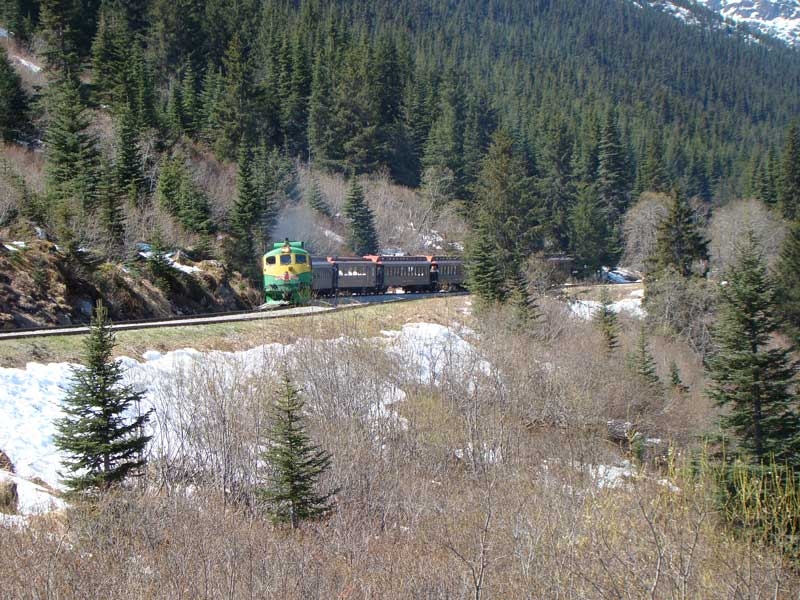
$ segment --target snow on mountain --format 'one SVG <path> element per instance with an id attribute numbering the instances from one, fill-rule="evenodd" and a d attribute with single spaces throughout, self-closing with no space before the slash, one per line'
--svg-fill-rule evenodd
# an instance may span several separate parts
<path id="1" fill-rule="evenodd" d="M 718 25 L 727 22 L 745 26 L 751 31 L 766 35 L 782 41 L 791 46 L 800 47 L 800 0 L 635 0 L 639 4 L 648 4 L 693 25 L 697 25 L 708 22 L 708 10 L 719 17 Z"/>

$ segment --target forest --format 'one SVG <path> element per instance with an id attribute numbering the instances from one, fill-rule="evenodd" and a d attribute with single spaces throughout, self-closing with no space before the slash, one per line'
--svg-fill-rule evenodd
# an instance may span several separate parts
<path id="1" fill-rule="evenodd" d="M 478 177 L 494 136 L 500 135 L 530 187 L 524 205 L 508 208 L 536 225 L 525 250 L 575 254 L 588 271 L 619 258 L 622 217 L 643 191 L 683 193 L 703 212 L 744 195 L 772 205 L 786 201 L 788 126 L 800 110 L 800 62 L 795 51 L 764 39 L 755 44 L 721 32 L 689 27 L 653 10 L 625 2 L 419 2 L 243 1 L 231 6 L 221 0 L 167 2 L 163 0 L 11 0 L 3 4 L 0 22 L 11 32 L 14 48 L 25 48 L 43 61 L 46 75 L 23 86 L 5 56 L 0 65 L 3 105 L 0 111 L 0 132 L 5 139 L 44 149 L 43 177 L 33 177 L 18 160 L 4 159 L 3 180 L 9 191 L 2 222 L 18 218 L 41 226 L 64 247 L 93 246 L 118 259 L 129 255 L 136 241 L 193 245 L 255 278 L 253 257 L 269 241 L 286 197 L 296 193 L 296 160 L 314 170 L 352 177 L 384 173 L 395 183 L 419 190 L 438 209 L 452 207 L 474 227 L 484 181 Z M 222 171 L 235 168 L 235 190 L 215 191 L 207 171 Z M 590 227 L 592 215 L 602 217 L 599 227 Z M 326 213 L 324 197 L 316 205 Z"/>

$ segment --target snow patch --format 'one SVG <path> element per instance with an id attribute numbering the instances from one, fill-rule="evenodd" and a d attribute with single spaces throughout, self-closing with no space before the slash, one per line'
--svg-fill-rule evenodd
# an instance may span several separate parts
<path id="1" fill-rule="evenodd" d="M 66 503 L 62 500 L 56 497 L 46 488 L 4 471 L 0 471 L 0 481 L 10 481 L 16 484 L 18 497 L 17 512 L 23 515 L 39 515 L 56 510 L 60 510 L 66 507 Z"/>

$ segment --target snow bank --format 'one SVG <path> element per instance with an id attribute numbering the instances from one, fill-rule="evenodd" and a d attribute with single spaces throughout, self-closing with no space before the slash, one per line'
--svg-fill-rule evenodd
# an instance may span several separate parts
<path id="1" fill-rule="evenodd" d="M 20 515 L 35 515 L 44 514 L 53 510 L 59 510 L 65 507 L 66 503 L 62 500 L 56 497 L 46 488 L 4 471 L 0 471 L 0 481 L 11 481 L 15 483 L 17 487 L 18 502 L 17 510 Z"/>
<path id="2" fill-rule="evenodd" d="M 31 515 L 41 507 L 58 505 L 45 489 L 25 481 L 38 477 L 49 485 L 59 487 L 61 456 L 53 444 L 54 422 L 62 416 L 60 405 L 70 381 L 73 365 L 65 363 L 46 364 L 28 363 L 24 369 L 0 368 L 0 447 L 15 465 L 21 503 Z M 406 395 L 397 383 L 411 382 L 438 383 L 447 371 L 476 367 L 488 371 L 489 366 L 461 336 L 470 334 L 470 330 L 460 330 L 460 334 L 445 326 L 425 323 L 413 323 L 403 327 L 401 331 L 385 332 L 378 342 L 390 356 L 398 356 L 405 371 L 398 382 L 374 382 L 368 406 L 363 407 L 371 418 L 402 421 L 391 409 L 391 405 L 404 400 Z M 237 352 L 203 352 L 190 348 L 163 353 L 151 350 L 144 353 L 141 360 L 125 357 L 118 359 L 125 370 L 125 382 L 147 392 L 142 410 L 157 406 L 161 414 L 170 408 L 157 398 L 159 388 L 191 375 L 196 366 L 205 365 L 212 369 L 222 388 L 247 375 L 262 373 L 265 364 L 275 364 L 303 351 L 304 339 L 290 345 L 268 344 Z M 171 433 L 153 423 L 154 447 L 169 446 Z M 334 352 L 343 339 L 317 343 L 321 352 Z"/>

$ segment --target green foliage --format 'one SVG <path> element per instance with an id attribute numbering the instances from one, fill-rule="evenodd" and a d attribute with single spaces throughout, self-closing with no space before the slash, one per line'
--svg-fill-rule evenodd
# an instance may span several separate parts
<path id="1" fill-rule="evenodd" d="M 289 523 L 294 530 L 302 521 L 322 517 L 332 510 L 332 498 L 336 489 L 323 494 L 317 491 L 319 479 L 324 475 L 330 466 L 331 458 L 329 454 L 312 443 L 306 429 L 303 413 L 304 403 L 298 391 L 288 377 L 284 376 L 281 386 L 280 394 L 273 405 L 268 448 L 262 457 L 271 468 L 270 484 L 262 490 L 261 497 L 266 501 L 269 513 L 276 522 Z"/>
<path id="2" fill-rule="evenodd" d="M 330 208 L 326 202 L 316 178 L 312 178 L 311 182 L 306 193 L 306 201 L 311 208 L 318 213 L 326 217 L 332 217 Z"/>
<path id="3" fill-rule="evenodd" d="M 655 361 L 648 347 L 646 333 L 644 327 L 641 327 L 637 339 L 635 349 L 627 355 L 626 360 L 629 368 L 641 382 L 645 386 L 653 393 L 658 393 L 662 391 L 662 384 L 657 372 Z"/>
<path id="4" fill-rule="evenodd" d="M 46 190 L 48 221 L 60 242 L 70 251 L 74 251 L 76 222 L 80 215 L 93 211 L 96 206 L 99 171 L 99 155 L 95 138 L 89 131 L 90 121 L 80 97 L 78 82 L 66 80 L 50 88 L 49 100 L 52 113 L 51 120 L 45 133 L 46 148 L 45 159 Z"/>
<path id="5" fill-rule="evenodd" d="M 759 251 L 755 235 L 751 232 L 740 247 L 734 267 L 726 276 L 727 284 L 720 289 L 720 304 L 718 321 L 714 331 L 716 350 L 708 362 L 711 384 L 707 394 L 725 411 L 720 420 L 721 426 L 734 440 L 736 453 L 746 453 L 756 465 L 773 460 L 799 466 L 800 423 L 794 389 L 797 366 L 791 355 L 791 350 L 777 345 L 773 337 L 780 324 L 776 317 L 773 285 L 766 275 L 766 268 Z"/>
<path id="6" fill-rule="evenodd" d="M 709 257 L 707 247 L 708 243 L 697 224 L 695 215 L 685 196 L 676 191 L 673 195 L 673 201 L 668 214 L 659 226 L 654 256 L 650 257 L 650 270 L 654 277 L 658 277 L 659 272 L 671 268 L 685 278 L 696 274 L 704 275 L 706 271 Z"/>
<path id="7" fill-rule="evenodd" d="M 21 87 L 20 79 L 9 62 L 6 49 L 0 45 L 0 139 L 10 140 L 18 136 L 20 132 L 25 126 L 27 119 L 27 97 Z"/>
<path id="8" fill-rule="evenodd" d="M 63 401 L 62 408 L 65 416 L 56 422 L 55 446 L 67 456 L 63 463 L 69 475 L 62 480 L 70 492 L 105 491 L 141 470 L 145 463 L 143 452 L 151 436 L 144 435 L 143 428 L 149 419 L 150 412 L 130 417 L 130 411 L 137 410 L 144 393 L 135 391 L 132 386 L 122 385 L 123 373 L 122 366 L 112 358 L 115 339 L 105 307 L 99 301 L 93 317 L 89 336 L 84 340 L 83 366 L 74 368 L 72 374 L 72 383 Z"/>
<path id="9" fill-rule="evenodd" d="M 782 156 L 779 186 L 779 203 L 784 216 L 789 220 L 800 219 L 800 122 L 796 120 L 790 126 L 786 135 L 786 140 Z"/>
<path id="10" fill-rule="evenodd" d="M 607 290 L 603 287 L 600 298 L 600 305 L 593 316 L 593 322 L 600 332 L 603 338 L 605 347 L 608 352 L 612 352 L 619 347 L 619 342 L 618 338 L 619 332 L 619 326 L 617 314 L 611 307 L 611 300 Z"/>
<path id="11" fill-rule="evenodd" d="M 348 244 L 357 255 L 377 254 L 378 248 L 378 239 L 372 212 L 365 200 L 363 190 L 356 177 L 352 177 L 343 208 L 345 216 L 349 219 L 348 236 Z"/>
<path id="12" fill-rule="evenodd" d="M 535 192 L 529 166 L 507 131 L 499 130 L 493 137 L 493 141 L 481 166 L 475 191 L 476 219 L 475 233 L 467 250 L 467 269 L 474 291 L 487 300 L 504 300 L 509 292 L 520 279 L 520 270 L 525 259 L 542 246 L 544 227 L 544 208 Z"/>
<path id="13" fill-rule="evenodd" d="M 139 197 L 144 187 L 144 178 L 142 170 L 142 159 L 138 142 L 138 129 L 133 112 L 125 108 L 120 115 L 117 131 L 118 141 L 116 163 L 115 162 L 118 189 L 128 192 L 128 199 L 131 205 L 137 205 Z"/>
<path id="14" fill-rule="evenodd" d="M 613 110 L 609 109 L 604 122 L 598 149 L 597 193 L 600 204 L 606 211 L 612 223 L 616 222 L 628 207 L 630 201 L 632 168 L 629 163 L 626 150 L 621 140 L 616 116 Z"/>
<path id="15" fill-rule="evenodd" d="M 187 167 L 185 158 L 181 154 L 177 154 L 171 158 L 166 158 L 161 167 L 156 192 L 156 198 L 159 205 L 171 215 L 177 217 L 181 224 L 189 230 L 200 234 L 212 232 L 212 226 L 210 216 L 210 209 L 207 198 L 194 182 L 191 174 Z"/>
<path id="16" fill-rule="evenodd" d="M 579 188 L 577 203 L 572 207 L 570 218 L 572 252 L 575 257 L 575 264 L 585 277 L 594 274 L 603 266 L 615 265 L 620 253 L 621 245 L 617 228 L 610 224 L 609 211 L 604 208 L 595 187 L 591 185 L 584 185 Z"/>
<path id="17" fill-rule="evenodd" d="M 777 301 L 775 307 L 791 329 L 795 339 L 800 339 L 800 219 L 793 222 L 780 250 L 780 256 L 775 269 Z"/>

